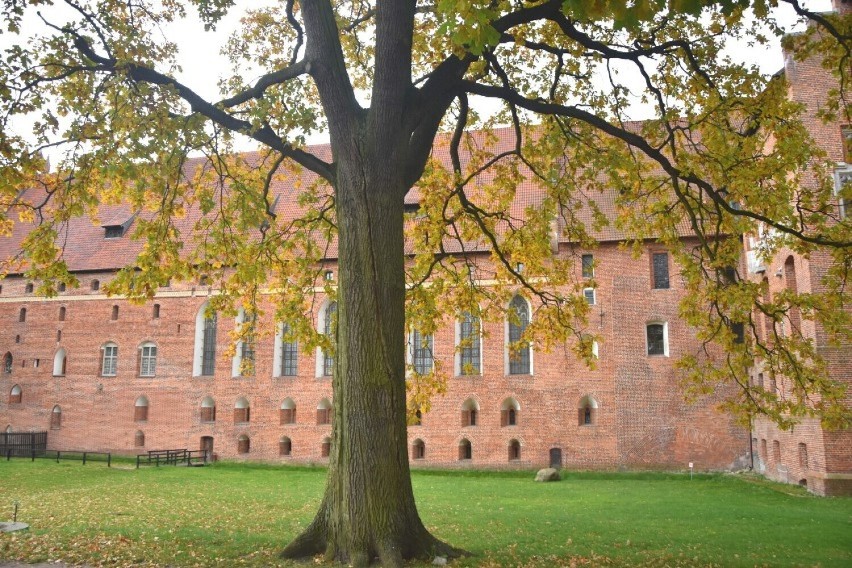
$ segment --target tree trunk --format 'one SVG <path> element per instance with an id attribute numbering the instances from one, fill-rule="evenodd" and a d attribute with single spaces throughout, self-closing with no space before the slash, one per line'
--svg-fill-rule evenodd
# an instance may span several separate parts
<path id="1" fill-rule="evenodd" d="M 455 554 L 455 550 L 434 538 L 423 526 L 416 509 L 410 480 L 406 427 L 403 206 L 402 167 L 394 167 L 395 155 L 376 156 L 375 146 L 365 144 L 353 152 L 339 154 L 335 192 L 339 240 L 339 269 L 337 347 L 334 375 L 334 402 L 333 439 L 325 494 L 315 520 L 281 554 L 290 559 L 324 552 L 326 560 L 335 560 L 365 567 L 377 556 L 385 566 L 399 566 L 405 558 Z"/>

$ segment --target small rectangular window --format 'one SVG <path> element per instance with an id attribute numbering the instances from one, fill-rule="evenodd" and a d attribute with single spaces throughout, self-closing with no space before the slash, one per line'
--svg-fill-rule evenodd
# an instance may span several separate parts
<path id="1" fill-rule="evenodd" d="M 105 227 L 105 238 L 108 239 L 120 238 L 123 233 L 123 228 L 120 224 L 116 226 L 109 226 Z"/>
<path id="2" fill-rule="evenodd" d="M 591 254 L 582 254 L 582 278 L 594 278 L 594 256 Z"/>
<path id="3" fill-rule="evenodd" d="M 584 288 L 584 295 L 586 302 L 590 305 L 596 305 L 596 290 L 593 288 Z"/>
<path id="4" fill-rule="evenodd" d="M 160 315 L 160 304 L 154 304 L 153 307 L 152 315 L 153 319 L 159 319 Z"/>
<path id="5" fill-rule="evenodd" d="M 647 355 L 667 355 L 666 334 L 665 324 L 653 323 L 655 324 L 648 324 L 646 328 L 647 340 Z"/>
<path id="6" fill-rule="evenodd" d="M 668 253 L 664 252 L 659 253 L 653 253 L 652 257 L 653 273 L 653 289 L 667 289 L 670 287 L 669 276 L 669 264 Z"/>

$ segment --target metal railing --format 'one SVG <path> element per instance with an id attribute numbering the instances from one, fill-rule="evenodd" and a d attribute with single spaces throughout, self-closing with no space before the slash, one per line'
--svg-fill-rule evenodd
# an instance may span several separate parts
<path id="1" fill-rule="evenodd" d="M 181 465 L 192 466 L 205 465 L 209 458 L 207 450 L 168 449 L 164 450 L 151 450 L 144 454 L 138 454 L 136 467 L 147 465 L 152 465 L 158 467 L 162 465 Z"/>

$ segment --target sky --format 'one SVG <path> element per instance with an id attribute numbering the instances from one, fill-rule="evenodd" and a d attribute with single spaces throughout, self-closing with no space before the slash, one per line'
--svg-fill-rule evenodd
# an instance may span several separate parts
<path id="1" fill-rule="evenodd" d="M 230 65 L 220 52 L 231 33 L 239 27 L 239 10 L 233 10 L 218 26 L 216 32 L 205 32 L 200 21 L 194 17 L 188 17 L 164 29 L 166 36 L 177 43 L 179 50 L 179 63 L 183 69 L 177 78 L 208 100 L 213 101 L 220 99 L 217 83 L 221 75 L 210 70 L 223 69 L 226 73 Z M 729 47 L 732 55 L 757 63 L 763 72 L 770 74 L 780 70 L 783 66 L 781 49 L 777 42 L 770 47 L 753 48 L 743 45 L 736 45 Z M 809 9 L 817 11 L 831 11 L 831 0 L 805 0 L 801 3 Z M 38 32 L 44 26 L 40 21 L 32 19 L 24 22 L 24 35 Z M 45 8 L 45 15 L 59 20 L 62 15 L 59 7 Z M 318 134 L 308 139 L 309 144 L 327 142 L 327 134 Z M 238 150 L 253 149 L 254 143 L 250 140 L 237 141 Z M 795 21 L 795 16 L 790 6 L 784 5 L 784 17 L 790 22 Z M 32 121 L 21 120 L 15 123 L 15 129 L 26 130 Z M 636 106 L 634 119 L 646 118 L 646 109 Z M 255 1 L 250 3 L 252 8 L 275 0 Z M 0 36 L 0 46 L 14 38 Z"/>

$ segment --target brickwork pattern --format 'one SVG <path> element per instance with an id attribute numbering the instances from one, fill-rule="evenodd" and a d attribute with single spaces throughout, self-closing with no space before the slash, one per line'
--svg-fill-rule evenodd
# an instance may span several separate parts
<path id="1" fill-rule="evenodd" d="M 333 402 L 330 377 L 316 378 L 316 353 L 299 352 L 297 377 L 273 376 L 273 321 L 258 321 L 269 332 L 255 343 L 256 369 L 252 377 L 232 377 L 232 362 L 223 356 L 235 322 L 221 315 L 218 320 L 216 369 L 213 377 L 193 377 L 196 317 L 211 290 L 178 283 L 163 289 L 152 302 L 141 307 L 91 291 L 89 280 L 109 281 L 107 272 L 82 275 L 81 287 L 47 300 L 26 292 L 24 279 L 5 279 L 0 302 L 0 352 L 13 355 L 13 373 L 0 374 L 0 426 L 19 431 L 47 429 L 54 404 L 62 408 L 61 428 L 49 431 L 50 449 L 83 449 L 135 453 L 141 431 L 146 448 L 201 447 L 203 438 L 213 438 L 213 450 L 221 458 L 323 462 L 323 443 L 331 432 L 331 425 L 317 424 L 317 407 L 324 398 Z M 690 461 L 700 469 L 726 469 L 744 464 L 748 449 L 748 435 L 715 409 L 714 399 L 687 406 L 682 400 L 673 363 L 679 355 L 698 348 L 690 330 L 677 320 L 677 305 L 684 292 L 674 270 L 670 289 L 652 290 L 649 257 L 636 258 L 613 242 L 592 251 L 596 259 L 597 302 L 590 317 L 590 331 L 602 334 L 597 369 L 589 370 L 567 346 L 547 354 L 533 349 L 532 375 L 505 374 L 505 322 L 483 324 L 482 375 L 450 378 L 447 395 L 437 397 L 420 425 L 408 427 L 410 455 L 416 439 L 423 443 L 424 458 L 413 461 L 416 466 L 469 467 L 529 467 L 549 464 L 551 448 L 559 448 L 564 466 L 578 468 L 685 468 Z M 455 322 L 448 316 L 434 338 L 434 352 L 447 369 L 453 369 Z M 647 356 L 645 324 L 652 321 L 668 323 L 669 356 Z M 156 376 L 139 377 L 140 347 L 149 341 L 157 346 Z M 103 345 L 118 344 L 116 376 L 101 376 Z M 479 406 L 476 426 L 461 426 L 462 405 L 470 398 Z M 502 404 L 511 397 L 518 405 L 516 425 L 501 425 Z M 250 420 L 234 423 L 234 406 L 242 396 L 250 403 Z M 289 397 L 296 405 L 296 423 L 281 424 L 281 405 Z M 53 376 L 53 358 L 58 349 L 65 349 L 67 361 L 65 376 Z M 595 402 L 592 424 L 581 424 L 579 411 L 584 397 Z M 202 420 L 202 401 L 209 396 L 216 402 L 216 421 Z M 149 401 L 146 421 L 136 420 L 135 403 L 143 395 Z M 24 391 L 21 404 L 8 404 L 8 395 L 15 384 Z M 470 442 L 472 459 L 460 461 L 458 448 L 464 438 Z M 238 444 L 241 435 L 250 438 L 250 452 L 240 454 Z M 290 439 L 290 455 L 281 457 L 281 441 Z M 512 441 L 520 446 L 518 459 L 509 459 Z M 17 322 L 20 307 L 27 307 L 26 322 Z M 59 308 L 66 307 L 64 321 L 59 321 Z M 118 306 L 118 319 L 113 319 L 113 306 Z"/>

